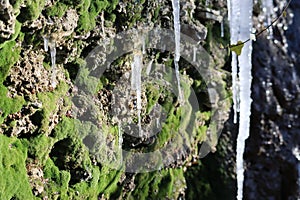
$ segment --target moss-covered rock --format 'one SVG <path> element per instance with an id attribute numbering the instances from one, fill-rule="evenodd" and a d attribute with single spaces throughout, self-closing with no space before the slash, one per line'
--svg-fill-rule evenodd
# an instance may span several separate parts
<path id="1" fill-rule="evenodd" d="M 141 139 L 131 136 L 138 129 L 134 125 L 138 121 L 135 90 L 129 89 L 132 58 L 132 52 L 128 52 L 112 62 L 109 68 L 103 70 L 102 77 L 96 77 L 92 64 L 86 57 L 97 47 L 100 52 L 96 62 L 103 63 L 107 62 L 107 55 L 115 52 L 113 37 L 121 31 L 127 31 L 131 28 L 142 30 L 146 27 L 160 26 L 172 30 L 172 10 L 170 2 L 164 1 L 159 2 L 152 0 L 146 1 L 68 0 L 46 1 L 42 0 L 28 1 L 13 1 L 0 16 L 9 14 L 10 18 L 3 18 L 6 29 L 0 37 L 0 161 L 0 171 L 3 177 L 0 181 L 0 199 L 176 199 L 185 196 L 186 187 L 192 187 L 189 181 L 202 169 L 187 170 L 188 166 L 197 161 L 202 142 L 210 140 L 210 144 L 213 148 L 217 142 L 217 131 L 209 128 L 209 123 L 213 116 L 222 114 L 214 112 L 211 108 L 205 81 L 187 60 L 181 59 L 181 82 L 186 104 L 180 105 L 172 83 L 175 79 L 172 52 L 147 48 L 144 57 L 144 65 L 151 63 L 154 69 L 152 74 L 143 68 L 143 74 L 150 73 L 142 85 L 142 98 L 141 121 L 145 134 Z M 208 28 L 207 50 L 215 51 L 216 55 L 208 68 L 221 68 L 225 64 L 226 54 L 216 46 L 228 40 L 228 35 L 220 41 L 216 34 L 218 25 L 211 21 L 207 24 L 200 24 L 204 20 L 193 14 L 196 6 L 204 5 L 204 1 L 183 1 L 182 21 L 186 30 L 191 30 L 188 35 L 202 44 Z M 163 149 L 169 150 L 151 157 L 144 164 L 149 169 L 155 167 L 160 170 L 144 173 L 137 173 L 129 170 L 134 164 L 136 155 Z M 212 81 L 220 86 L 215 103 L 228 103 L 228 96 L 225 73 L 219 71 Z M 204 197 L 213 192 L 211 186 L 199 176 L 194 183 L 199 184 Z M 53 45 L 49 54 L 42 43 L 47 41 L 54 45 L 56 52 L 56 71 L 53 73 Z M 193 199 L 199 192 L 193 193 L 188 192 L 186 198 Z M 55 87 L 51 86 L 51 77 L 54 73 L 54 80 L 59 84 Z M 191 100 L 199 101 L 199 105 L 195 106 Z M 151 135 L 153 129 L 158 132 Z M 136 170 L 146 171 L 141 167 Z M 220 126 L 216 123 L 215 130 Z M 126 163 L 122 166 L 120 160 Z M 211 131 L 209 136 L 207 130 Z"/>

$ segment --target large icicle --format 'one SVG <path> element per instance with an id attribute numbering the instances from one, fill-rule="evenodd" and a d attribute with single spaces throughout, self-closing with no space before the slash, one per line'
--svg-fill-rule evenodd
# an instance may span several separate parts
<path id="1" fill-rule="evenodd" d="M 245 140 L 249 137 L 250 127 L 251 103 L 251 86 L 252 78 L 251 74 L 252 64 L 251 58 L 252 52 L 252 40 L 245 44 L 241 54 L 238 58 L 239 64 L 239 70 L 240 92 L 240 110 L 239 127 L 239 131 L 237 141 L 237 158 L 236 162 L 237 166 L 237 170 L 238 190 L 237 199 L 242 199 L 243 193 L 244 171 L 244 164 L 243 157 L 245 146 Z M 250 32 L 252 31 L 252 13 L 253 1 L 245 1 L 241 4 L 240 25 L 240 35 L 239 39 L 243 41 L 247 40 L 250 36 Z"/>
<path id="2" fill-rule="evenodd" d="M 229 0 L 227 1 L 228 9 L 228 18 L 230 21 L 230 38 L 231 44 L 235 44 L 238 42 L 239 38 L 239 26 L 240 6 L 240 1 L 238 0 Z M 232 85 L 233 101 L 234 119 L 234 123 L 238 122 L 237 121 L 237 113 L 239 110 L 239 95 L 238 90 L 239 92 L 239 87 L 237 73 L 237 56 L 233 51 L 232 54 L 232 64 L 231 62 L 232 70 Z"/>
<path id="3" fill-rule="evenodd" d="M 245 146 L 245 140 L 248 138 L 250 129 L 251 101 L 251 83 L 252 79 L 251 72 L 252 64 L 251 60 L 252 48 L 251 39 L 249 42 L 245 43 L 241 54 L 238 58 L 239 72 L 237 78 L 237 63 L 236 56 L 233 52 L 232 62 L 233 84 L 233 93 L 235 114 L 238 109 L 238 103 L 240 100 L 239 107 L 240 116 L 239 119 L 239 131 L 237 139 L 237 150 L 236 162 L 237 184 L 238 188 L 237 195 L 237 199 L 240 200 L 243 198 L 244 167 L 244 162 L 243 157 Z M 231 44 L 236 44 L 238 40 L 243 41 L 249 39 L 252 28 L 252 13 L 253 1 L 247 1 L 231 0 L 228 9 L 229 11 L 231 39 Z M 236 113 L 234 119 L 236 122 Z"/>
<path id="4" fill-rule="evenodd" d="M 136 91 L 136 102 L 138 121 L 138 125 L 139 137 L 142 137 L 141 120 L 141 108 L 142 110 L 141 101 L 141 80 L 142 62 L 143 59 L 142 52 L 138 51 L 136 52 L 134 52 L 133 62 L 131 67 L 132 67 L 131 81 L 131 85 L 132 89 Z"/>
<path id="5" fill-rule="evenodd" d="M 173 18 L 175 37 L 175 53 L 174 57 L 175 71 L 177 82 L 178 92 L 179 98 L 179 102 L 183 103 L 183 99 L 180 83 L 179 65 L 178 63 L 180 59 L 180 4 L 179 0 L 172 0 L 173 14 Z"/>

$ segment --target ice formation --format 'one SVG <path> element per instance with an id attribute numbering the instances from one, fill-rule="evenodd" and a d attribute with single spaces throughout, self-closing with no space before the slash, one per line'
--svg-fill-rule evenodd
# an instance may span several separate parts
<path id="1" fill-rule="evenodd" d="M 222 27 L 220 27 L 221 29 L 221 36 L 223 39 L 224 35 L 224 23 L 222 19 L 220 26 Z"/>
<path id="2" fill-rule="evenodd" d="M 123 139 L 122 134 L 122 130 L 121 123 L 122 122 L 118 121 L 118 145 L 119 149 L 122 149 Z"/>
<path id="3" fill-rule="evenodd" d="M 197 48 L 195 45 L 193 48 L 193 62 L 196 62 L 197 52 Z"/>
<path id="4" fill-rule="evenodd" d="M 48 38 L 47 37 L 43 37 L 44 41 L 44 49 L 47 53 L 48 49 Z"/>
<path id="5" fill-rule="evenodd" d="M 239 26 L 240 6 L 240 1 L 236 0 L 228 0 L 228 17 L 230 24 L 230 38 L 231 44 L 235 44 L 238 42 Z M 232 59 L 231 63 L 232 69 L 232 87 L 233 101 L 234 119 L 234 123 L 238 122 L 237 121 L 237 113 L 239 109 L 239 93 L 238 95 L 239 87 L 237 73 L 237 56 L 233 51 L 232 53 Z"/>
<path id="6" fill-rule="evenodd" d="M 48 49 L 49 48 L 50 48 L 51 64 L 52 73 L 51 74 L 51 84 L 54 89 L 56 86 L 56 45 L 55 41 L 48 38 L 48 37 L 45 36 L 43 37 L 44 41 L 44 49 L 47 53 Z"/>
<path id="7" fill-rule="evenodd" d="M 298 186 L 298 197 L 296 198 L 300 199 L 300 149 L 299 151 L 298 147 L 297 147 L 293 149 L 293 153 L 296 158 L 298 161 L 297 167 L 298 173 L 298 178 L 297 182 Z"/>
<path id="8" fill-rule="evenodd" d="M 252 79 L 251 72 L 252 64 L 251 60 L 252 48 L 252 40 L 244 44 L 241 55 L 237 57 L 233 51 L 232 56 L 232 71 L 233 91 L 234 109 L 235 115 L 234 120 L 236 123 L 236 113 L 239 108 L 239 131 L 237 139 L 237 150 L 236 162 L 237 184 L 238 188 L 237 195 L 237 199 L 240 200 L 243 198 L 244 167 L 244 162 L 243 157 L 245 146 L 245 140 L 248 138 L 250 129 L 251 101 L 251 83 Z M 242 2 L 238 0 L 231 0 L 228 7 L 230 23 L 231 44 L 235 44 L 239 41 L 244 41 L 249 39 L 252 28 L 252 15 L 253 1 L 246 1 Z"/>
<path id="9" fill-rule="evenodd" d="M 51 58 L 51 70 L 52 68 L 51 83 L 52 87 L 55 88 L 56 86 L 56 46 L 55 41 L 50 41 L 49 45 Z"/>
<path id="10" fill-rule="evenodd" d="M 175 69 L 175 73 L 177 81 L 178 93 L 180 103 L 181 102 L 183 101 L 182 90 L 181 92 L 180 82 L 179 65 L 178 63 L 180 59 L 180 4 L 179 0 L 172 0 L 173 16 L 174 20 L 173 18 L 175 37 L 175 52 L 174 59 Z"/>
<path id="11" fill-rule="evenodd" d="M 143 136 L 142 135 L 141 122 L 141 107 L 142 109 L 141 102 L 141 80 L 142 62 L 143 59 L 142 52 L 138 51 L 139 52 L 134 52 L 132 67 L 131 71 L 131 88 L 136 91 L 136 104 L 138 121 L 138 125 L 139 137 Z"/>

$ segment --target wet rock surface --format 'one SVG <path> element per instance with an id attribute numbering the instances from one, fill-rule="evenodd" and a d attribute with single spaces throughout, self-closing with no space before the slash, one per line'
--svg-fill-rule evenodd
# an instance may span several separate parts
<path id="1" fill-rule="evenodd" d="M 287 19 L 283 25 L 288 26 L 288 30 L 283 32 L 283 37 L 277 27 L 274 28 L 274 38 L 278 43 L 261 36 L 253 45 L 253 67 L 252 72 L 253 76 L 252 93 L 253 102 L 252 103 L 251 128 L 250 136 L 246 143 L 246 151 L 244 156 L 246 169 L 245 174 L 244 193 L 245 199 L 299 199 L 298 168 L 299 161 L 293 153 L 294 148 L 299 148 L 300 140 L 300 122 L 299 118 L 300 108 L 300 88 L 299 57 L 294 56 L 299 53 L 299 35 L 300 33 L 298 17 L 300 12 L 299 1 L 292 1 L 287 13 L 295 15 L 293 19 Z M 288 46 L 285 50 L 284 43 L 286 42 L 281 40 L 286 37 Z"/>

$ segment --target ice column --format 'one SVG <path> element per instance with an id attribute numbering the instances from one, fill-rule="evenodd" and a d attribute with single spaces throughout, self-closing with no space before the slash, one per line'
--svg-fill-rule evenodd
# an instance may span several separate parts
<path id="1" fill-rule="evenodd" d="M 228 17 L 230 24 L 230 38 L 231 44 L 235 44 L 238 42 L 239 38 L 239 31 L 240 5 L 240 1 L 238 0 L 229 0 L 227 1 L 228 9 Z M 239 92 L 239 87 L 237 73 L 237 56 L 233 51 L 232 53 L 232 64 L 231 62 L 232 70 L 232 85 L 233 101 L 234 119 L 234 123 L 237 123 L 237 113 L 239 110 L 239 95 L 238 90 Z"/>
<path id="2" fill-rule="evenodd" d="M 244 169 L 244 162 L 243 157 L 245 146 L 245 140 L 249 137 L 250 127 L 251 103 L 252 102 L 251 95 L 251 90 L 252 74 L 251 76 L 252 62 L 251 58 L 252 56 L 252 42 L 251 40 L 244 45 L 241 55 L 238 57 L 239 65 L 240 97 L 240 110 L 239 127 L 239 131 L 237 141 L 237 161 L 236 159 L 237 166 L 237 170 L 238 190 L 237 199 L 242 199 L 243 195 Z M 242 42 L 248 39 L 252 30 L 252 15 L 253 1 L 245 1 L 240 4 L 240 12 L 241 10 L 240 19 L 240 34 L 239 38 Z"/>
<path id="3" fill-rule="evenodd" d="M 131 85 L 132 89 L 136 91 L 136 102 L 138 121 L 138 125 L 139 137 L 143 136 L 142 135 L 141 122 L 141 107 L 142 109 L 141 102 L 141 80 L 142 62 L 143 59 L 142 52 L 138 51 L 136 52 L 134 52 L 133 62 L 131 68 L 132 66 L 131 81 Z"/>
<path id="4" fill-rule="evenodd" d="M 180 84 L 179 65 L 178 63 L 180 59 L 180 4 L 179 0 L 172 0 L 173 14 L 173 19 L 174 17 L 173 23 L 174 23 L 175 41 L 175 53 L 174 57 L 175 71 L 177 82 L 178 92 L 179 98 L 179 102 L 183 102 L 183 98 L 181 89 Z"/>
<path id="5" fill-rule="evenodd" d="M 245 146 L 245 140 L 248 138 L 250 129 L 251 101 L 251 86 L 252 78 L 251 73 L 252 63 L 251 59 L 252 51 L 252 45 L 251 40 L 249 42 L 245 43 L 240 56 L 236 59 L 237 56 L 232 51 L 232 70 L 233 92 L 234 110 L 235 114 L 234 121 L 235 123 L 237 119 L 236 117 L 236 113 L 239 109 L 240 114 L 239 121 L 239 131 L 237 139 L 237 150 L 236 162 L 237 184 L 238 188 L 237 195 L 237 199 L 240 200 L 243 198 L 244 167 L 244 162 L 243 157 Z M 231 44 L 236 44 L 238 40 L 243 41 L 249 39 L 252 28 L 252 12 L 253 2 L 249 1 L 229 0 L 228 7 L 230 23 Z"/>

